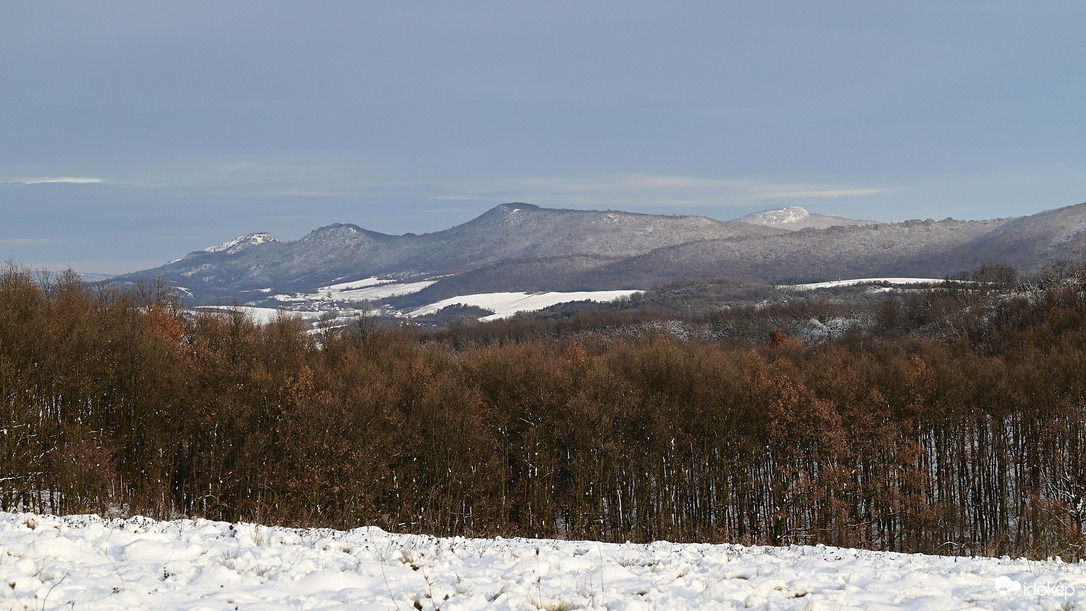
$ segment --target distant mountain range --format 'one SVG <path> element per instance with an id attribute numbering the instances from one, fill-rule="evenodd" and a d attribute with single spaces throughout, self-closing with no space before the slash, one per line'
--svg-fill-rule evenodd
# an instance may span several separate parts
<path id="1" fill-rule="evenodd" d="M 344 223 L 316 229 L 298 241 L 283 242 L 264 232 L 243 236 L 153 269 L 113 278 L 118 284 L 160 278 L 196 303 L 238 303 L 258 306 L 300 308 L 328 301 L 334 291 L 339 301 L 364 299 L 384 303 L 403 311 L 459 295 L 512 291 L 593 291 L 646 288 L 682 279 L 735 278 L 775 283 L 880 276 L 944 277 L 997 261 L 1026 271 L 1054 261 L 1082 262 L 1086 257 L 1086 203 L 1019 218 L 977 221 L 927 220 L 881 223 L 813 214 L 800 207 L 764 211 L 727 222 L 699 216 L 669 216 L 610 211 L 550 209 L 522 203 L 501 204 L 471 221 L 436 233 L 387 235 Z"/>

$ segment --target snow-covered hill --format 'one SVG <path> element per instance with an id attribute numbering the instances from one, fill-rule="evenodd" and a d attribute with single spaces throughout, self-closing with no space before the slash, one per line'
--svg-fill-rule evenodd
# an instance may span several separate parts
<path id="1" fill-rule="evenodd" d="M 245 248 L 271 242 L 278 242 L 278 240 L 268 233 L 257 233 L 243 236 L 239 236 L 220 245 L 207 248 L 204 252 L 209 252 L 213 253 L 220 252 L 231 254 L 236 254 L 243 251 Z"/>
<path id="2" fill-rule="evenodd" d="M 605 609 L 615 610 L 752 608 L 769 609 L 1070 609 L 1086 606 L 1086 565 L 992 558 L 961 558 L 874 552 L 828 547 L 753 547 L 659 542 L 646 545 L 523 539 L 470 539 L 391 534 L 371 527 L 349 531 L 289 529 L 196 520 L 158 522 L 143 518 L 106 520 L 93 516 L 60 517 L 0 512 L 0 604 L 6 609 L 411 609 L 474 610 Z"/>
<path id="3" fill-rule="evenodd" d="M 751 224 L 784 229 L 795 230 L 810 228 L 823 229 L 834 226 L 868 225 L 876 223 L 872 221 L 860 220 L 828 215 L 814 214 L 799 205 L 786 208 L 767 210 L 750 214 L 737 219 L 735 221 Z"/>

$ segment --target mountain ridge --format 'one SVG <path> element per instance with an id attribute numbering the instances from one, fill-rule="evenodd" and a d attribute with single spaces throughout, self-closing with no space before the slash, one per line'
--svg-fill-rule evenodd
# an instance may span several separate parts
<path id="1" fill-rule="evenodd" d="M 199 299 L 233 297 L 271 284 L 284 289 L 305 289 L 344 280 L 384 274 L 412 277 L 459 274 L 507 259 L 540 258 L 577 255 L 626 258 L 657 248 L 699 240 L 752 235 L 774 235 L 782 230 L 696 216 L 669 216 L 610 211 L 593 211 L 541 208 L 528 203 L 501 204 L 470 221 L 438 232 L 395 236 L 366 230 L 356 225 L 339 223 L 315 229 L 296 242 L 284 242 L 272 239 L 238 248 L 215 251 L 204 250 L 192 252 L 181 259 L 156 268 L 114 278 L 121 283 L 154 276 L 184 287 Z"/>
<path id="2" fill-rule="evenodd" d="M 1002 263 L 1026 270 L 1059 260 L 1082 261 L 1086 256 L 1086 203 L 1021 217 L 972 221 L 950 219 L 879 223 L 813 214 L 800 207 L 772 210 L 726 222 L 693 215 L 673 216 L 614 211 L 556 209 L 516 202 L 494 206 L 476 218 L 444 230 L 422 234 L 388 235 L 343 222 L 315 229 L 297 241 L 283 242 L 268 234 L 249 234 L 153 269 L 113 278 L 119 283 L 158 278 L 183 290 L 200 304 L 233 299 L 246 304 L 274 305 L 268 294 L 315 292 L 319 287 L 374 277 L 400 282 L 423 282 L 423 292 L 416 297 L 399 295 L 388 303 L 416 303 L 424 297 L 449 297 L 469 292 L 644 289 L 675 280 L 726 277 L 774 283 L 795 279 L 901 276 L 943 277 L 976 268 L 985 263 Z M 801 227 L 806 222 L 831 225 Z"/>

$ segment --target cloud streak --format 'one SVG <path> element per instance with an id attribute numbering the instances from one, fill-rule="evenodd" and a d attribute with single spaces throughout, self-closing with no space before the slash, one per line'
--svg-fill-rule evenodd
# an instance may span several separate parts
<path id="1" fill-rule="evenodd" d="M 10 179 L 11 180 L 1 181 L 5 184 L 19 184 L 23 185 L 63 183 L 64 184 L 101 184 L 105 182 L 102 179 L 89 177 L 40 177 L 38 178 Z"/>
<path id="2" fill-rule="evenodd" d="M 886 193 L 887 189 L 778 181 L 768 178 L 722 178 L 681 175 L 631 173 L 620 175 L 588 177 L 574 179 L 550 178 L 497 179 L 447 184 L 445 192 L 433 195 L 432 200 L 484 200 L 523 201 L 547 205 L 565 205 L 598 207 L 615 206 L 622 208 L 689 207 L 754 207 L 767 200 L 786 200 L 858 198 Z"/>
<path id="3" fill-rule="evenodd" d="M 884 192 L 884 189 L 826 189 L 822 190 L 814 189 L 794 189 L 790 190 L 772 191 L 753 195 L 753 199 L 763 200 L 776 199 L 814 199 L 829 198 L 852 197 L 875 195 Z"/>
<path id="4" fill-rule="evenodd" d="M 20 247 L 37 246 L 61 243 L 60 240 L 41 238 L 0 238 L 0 246 Z"/>
<path id="5" fill-rule="evenodd" d="M 345 197 L 358 196 L 358 194 L 341 191 L 295 190 L 285 190 L 281 191 L 269 191 L 266 195 L 278 197 L 292 197 L 315 198 L 341 198 Z"/>

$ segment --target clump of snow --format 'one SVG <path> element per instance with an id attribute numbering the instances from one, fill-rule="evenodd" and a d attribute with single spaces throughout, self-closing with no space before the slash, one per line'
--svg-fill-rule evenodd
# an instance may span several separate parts
<path id="1" fill-rule="evenodd" d="M 10 609 L 232 609 L 237 608 L 466 609 L 710 609 L 733 608 L 814 609 L 1069 609 L 1086 604 L 1086 565 L 991 558 L 959 558 L 878 552 L 820 546 L 756 547 L 658 542 L 645 545 L 525 539 L 473 539 L 391 534 L 372 527 L 345 531 L 321 529 L 301 530 L 198 520 L 159 522 L 144 518 L 106 520 L 93 516 L 52 516 L 0 513 L 0 596 Z"/>
<path id="2" fill-rule="evenodd" d="M 509 317 L 521 312 L 529 312 L 538 311 L 558 304 L 579 301 L 587 301 L 605 302 L 617 300 L 640 292 L 636 290 L 615 290 L 611 291 L 547 292 L 536 293 L 512 292 L 473 294 L 448 298 L 412 311 L 408 315 L 412 317 L 431 314 L 451 305 L 477 306 L 495 313 L 480 319 L 484 321 L 495 320 Z"/>

